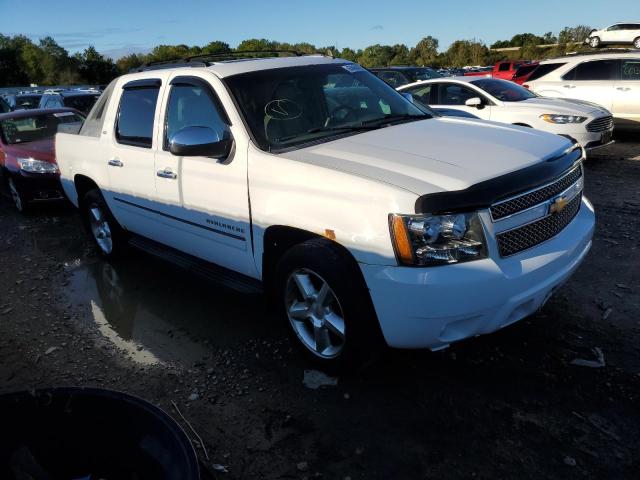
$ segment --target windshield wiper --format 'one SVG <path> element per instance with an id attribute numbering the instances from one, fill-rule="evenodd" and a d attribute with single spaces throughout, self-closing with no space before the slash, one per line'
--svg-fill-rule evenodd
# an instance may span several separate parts
<path id="1" fill-rule="evenodd" d="M 304 135 L 322 132 L 338 132 L 361 131 L 372 130 L 378 127 L 375 126 L 364 125 L 350 125 L 346 126 L 334 126 L 330 127 L 326 126 L 313 128 L 306 131 L 304 133 L 292 135 L 285 137 L 279 138 L 277 142 L 285 142 L 292 139 L 304 136 Z"/>
<path id="2" fill-rule="evenodd" d="M 374 119 L 366 120 L 362 122 L 361 126 L 370 126 L 377 125 L 377 126 L 398 121 L 409 120 L 420 120 L 424 119 L 433 118 L 431 116 L 426 114 L 422 115 L 402 114 L 388 114 L 383 117 Z"/>

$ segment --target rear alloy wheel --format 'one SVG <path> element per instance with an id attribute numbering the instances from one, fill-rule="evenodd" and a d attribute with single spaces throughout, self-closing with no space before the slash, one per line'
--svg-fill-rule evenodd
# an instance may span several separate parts
<path id="1" fill-rule="evenodd" d="M 595 36 L 596 37 L 591 37 L 589 41 L 589 45 L 593 48 L 598 48 L 600 45 L 600 41 L 599 37 Z"/>
<path id="2" fill-rule="evenodd" d="M 83 220 L 101 254 L 110 258 L 114 258 L 121 255 L 127 248 L 127 242 L 126 233 L 118 223 L 111 213 L 99 190 L 91 190 L 85 196 L 82 203 Z"/>
<path id="3" fill-rule="evenodd" d="M 640 37 L 639 37 L 634 40 L 633 44 L 635 48 L 640 50 Z"/>
<path id="4" fill-rule="evenodd" d="M 23 197 L 15 183 L 11 177 L 8 182 L 9 191 L 13 202 L 15 207 L 19 212 L 24 213 L 26 208 L 26 203 Z"/>
<path id="5" fill-rule="evenodd" d="M 304 268 L 294 270 L 288 277 L 285 293 L 285 306 L 290 324 L 301 343 L 313 354 L 322 359 L 330 359 L 335 358 L 341 354 L 345 345 L 345 325 L 344 314 L 337 297 L 329 285 L 321 276 L 309 269 Z"/>
<path id="6" fill-rule="evenodd" d="M 105 213 L 97 203 L 94 203 L 88 206 L 89 219 L 90 229 L 97 244 L 100 249 L 105 255 L 109 255 L 113 250 L 113 242 L 111 230 Z"/>

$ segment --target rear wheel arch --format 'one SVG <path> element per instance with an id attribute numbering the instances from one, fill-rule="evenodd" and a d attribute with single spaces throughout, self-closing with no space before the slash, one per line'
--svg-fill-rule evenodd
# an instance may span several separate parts
<path id="1" fill-rule="evenodd" d="M 77 195 L 78 195 L 78 205 L 79 207 L 88 192 L 94 189 L 100 191 L 99 187 L 94 180 L 87 176 L 78 174 L 74 178 L 74 183 Z"/>

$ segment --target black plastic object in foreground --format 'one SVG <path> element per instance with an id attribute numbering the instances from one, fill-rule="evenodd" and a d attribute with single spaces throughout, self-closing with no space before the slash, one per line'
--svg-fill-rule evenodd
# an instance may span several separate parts
<path id="1" fill-rule="evenodd" d="M 120 392 L 89 388 L 59 388 L 0 395 L 0 479 L 12 480 L 20 477 L 17 472 L 25 473 L 38 480 L 74 479 L 137 480 L 196 480 L 200 478 L 197 458 L 189 439 L 178 424 L 162 410 L 143 400 Z"/>

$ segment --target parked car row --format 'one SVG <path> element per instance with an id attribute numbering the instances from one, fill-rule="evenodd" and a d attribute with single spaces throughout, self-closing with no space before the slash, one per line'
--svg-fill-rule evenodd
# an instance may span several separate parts
<path id="1" fill-rule="evenodd" d="M 91 109 L 101 92 L 96 89 L 48 89 L 41 93 L 37 92 L 10 94 L 4 94 L 3 103 L 7 103 L 11 110 L 47 109 L 68 108 L 73 108 L 85 114 L 86 115 Z"/>

